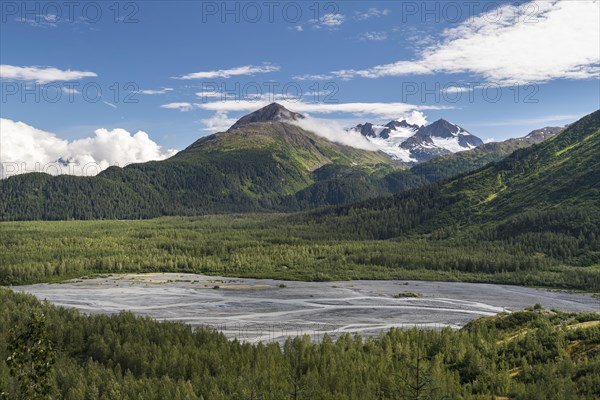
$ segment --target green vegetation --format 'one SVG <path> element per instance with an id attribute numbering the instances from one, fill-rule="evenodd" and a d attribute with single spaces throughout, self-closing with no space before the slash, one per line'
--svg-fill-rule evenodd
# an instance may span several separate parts
<path id="1" fill-rule="evenodd" d="M 5 359 L 17 394 L 16 398 L 27 400 L 39 400 L 50 399 L 54 389 L 51 378 L 52 368 L 55 361 L 55 353 L 47 333 L 45 315 L 38 309 L 33 308 L 28 322 L 22 332 L 16 332 L 14 328 L 8 332 L 7 349 L 8 355 Z"/>
<path id="2" fill-rule="evenodd" d="M 353 205 L 316 211 L 297 219 L 309 225 L 318 224 L 322 230 L 339 230 L 354 239 L 385 239 L 421 235 L 440 240 L 451 240 L 459 236 L 466 242 L 485 244 L 496 243 L 523 250 L 530 257 L 553 258 L 572 265 L 591 265 L 600 263 L 600 129 L 600 110 L 583 118 L 558 135 L 538 145 L 516 151 L 503 160 L 461 177 L 390 197 L 374 199 Z M 560 149 L 571 148 L 568 152 L 558 155 Z M 513 265 L 512 270 L 520 270 L 522 266 Z"/>
<path id="3" fill-rule="evenodd" d="M 228 340 L 220 333 L 207 329 L 194 329 L 182 323 L 161 323 L 127 313 L 109 316 L 84 316 L 75 311 L 42 304 L 31 296 L 0 289 L 0 390 L 8 400 L 23 398 L 24 391 L 14 376 L 27 367 L 9 368 L 5 361 L 12 352 L 5 345 L 10 342 L 20 349 L 32 336 L 48 337 L 42 343 L 50 349 L 50 357 L 56 361 L 38 374 L 45 376 L 51 396 L 68 400 L 187 399 L 295 399 L 352 400 L 414 398 L 418 395 L 434 400 L 447 398 L 480 399 L 501 398 L 522 399 L 596 399 L 600 394 L 600 315 L 596 313 L 564 313 L 538 309 L 476 320 L 461 330 L 391 330 L 375 339 L 345 334 L 335 341 L 328 337 L 317 343 L 306 337 L 290 339 L 282 346 L 272 343 L 253 345 Z M 10 339 L 9 327 L 31 334 L 16 340 Z"/>
<path id="4" fill-rule="evenodd" d="M 405 191 L 475 170 L 491 162 L 500 160 L 516 149 L 529 146 L 542 139 L 532 137 L 485 145 L 472 150 L 434 159 L 407 170 L 382 153 L 372 152 L 332 143 L 319 136 L 288 123 L 276 122 L 255 122 L 227 132 L 204 137 L 168 160 L 130 165 L 124 168 L 112 167 L 95 177 L 51 176 L 39 173 L 21 175 L 0 181 L 0 221 L 18 220 L 117 219 L 137 219 L 163 216 L 258 211 L 298 211 L 329 205 L 340 205 Z"/>
<path id="5" fill-rule="evenodd" d="M 599 110 L 572 125 L 562 133 L 538 145 L 517 151 L 499 163 L 493 163 L 473 173 L 389 197 L 375 199 L 347 206 L 323 209 L 302 214 L 256 214 L 166 218 L 138 221 L 4 222 L 0 234 L 0 285 L 62 279 L 95 273 L 146 272 L 167 271 L 322 281 L 337 279 L 426 279 L 513 283 L 600 292 L 600 191 L 599 156 L 600 152 L 600 114 Z M 563 148 L 570 149 L 558 155 Z"/>
<path id="6" fill-rule="evenodd" d="M 583 118 L 555 137 L 459 177 L 422 187 L 427 181 L 443 179 L 463 167 L 440 169 L 442 159 L 411 171 L 399 171 L 379 154 L 341 147 L 284 123 L 254 123 L 236 131 L 204 138 L 170 160 L 107 170 L 97 178 L 56 177 L 34 174 L 0 181 L 1 219 L 37 219 L 146 218 L 163 215 L 236 211 L 291 210 L 351 202 L 394 191 L 405 192 L 349 205 L 293 214 L 266 213 L 167 217 L 146 220 L 3 222 L 0 231 L 0 284 L 16 284 L 124 272 L 192 272 L 218 275 L 325 281 L 336 279 L 426 279 L 508 283 L 600 292 L 600 111 Z M 474 321 L 460 331 L 392 330 L 373 340 L 347 335 L 313 344 L 307 337 L 288 340 L 282 348 L 276 344 L 253 345 L 230 341 L 217 332 L 176 323 L 159 323 L 124 313 L 117 316 L 83 316 L 73 310 L 59 309 L 0 287 L 0 361 L 0 393 L 7 399 L 55 397 L 69 399 L 256 399 L 260 398 L 369 399 L 426 398 L 597 399 L 600 395 L 600 315 L 544 311 L 538 304 L 528 310 Z M 463 168 L 469 169 L 486 159 L 472 152 Z M 418 293 L 403 292 L 395 297 L 417 297 Z"/>
<path id="7" fill-rule="evenodd" d="M 168 160 L 130 165 L 124 168 L 111 167 L 95 177 L 52 176 L 36 173 L 16 176 L 0 181 L 0 220 L 24 220 L 41 219 L 54 220 L 77 219 L 130 219 L 149 218 L 167 215 L 190 215 L 226 212 L 243 212 L 265 210 L 291 210 L 331 204 L 342 204 L 390 193 L 381 179 L 385 174 L 402 168 L 384 154 L 338 145 L 294 125 L 278 122 L 259 122 L 231 131 L 204 137 Z"/>
<path id="8" fill-rule="evenodd" d="M 542 142 L 547 136 L 538 131 L 534 131 L 525 137 L 509 139 L 505 141 L 488 143 L 479 146 L 473 149 L 435 158 L 427 162 L 416 165 L 410 171 L 413 175 L 421 177 L 430 183 L 458 176 L 462 174 L 474 171 L 490 163 L 499 161 L 519 149 L 526 148 Z M 545 128 L 541 131 L 550 131 L 553 135 L 562 132 L 564 128 Z"/>
<path id="9" fill-rule="evenodd" d="M 396 298 L 420 298 L 421 296 L 421 294 L 416 292 L 412 292 L 404 291 L 406 292 L 401 292 L 397 293 L 392 297 Z"/>
<path id="10" fill-rule="evenodd" d="M 557 258 L 554 249 L 546 254 L 510 240 L 482 240 L 458 233 L 445 239 L 422 235 L 382 240 L 353 238 L 354 232 L 347 232 L 332 225 L 321 225 L 306 222 L 301 215 L 273 214 L 246 214 L 228 216 L 174 217 L 136 221 L 59 221 L 3 223 L 0 232 L 0 284 L 17 284 L 58 280 L 98 274 L 136 272 L 190 272 L 231 276 L 318 281 L 364 279 L 412 279 L 491 282 L 585 290 L 600 292 L 600 268 L 596 266 L 566 266 L 566 259 Z"/>

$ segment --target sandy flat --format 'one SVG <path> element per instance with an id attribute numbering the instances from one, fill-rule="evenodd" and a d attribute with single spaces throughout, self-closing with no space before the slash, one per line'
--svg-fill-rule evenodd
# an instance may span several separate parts
<path id="1" fill-rule="evenodd" d="M 307 334 L 318 340 L 326 333 L 335 337 L 344 332 L 375 335 L 392 327 L 418 326 L 432 328 L 452 327 L 459 328 L 475 318 L 493 315 L 503 311 L 514 311 L 540 303 L 543 307 L 567 311 L 600 311 L 600 301 L 587 294 L 576 294 L 506 285 L 447 282 L 404 281 L 298 282 L 285 282 L 286 287 L 280 288 L 281 280 L 231 278 L 189 274 L 148 274 L 130 274 L 74 281 L 58 284 L 42 284 L 12 287 L 16 291 L 27 292 L 60 306 L 73 307 L 87 313 L 117 313 L 124 310 L 161 320 L 180 321 L 196 326 L 209 326 L 225 333 L 228 337 L 253 342 L 283 341 L 286 337 Z M 398 292 L 417 292 L 421 298 L 392 298 Z"/>

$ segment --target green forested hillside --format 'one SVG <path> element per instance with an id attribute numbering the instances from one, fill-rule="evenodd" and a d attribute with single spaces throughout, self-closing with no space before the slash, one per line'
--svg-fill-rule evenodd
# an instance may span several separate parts
<path id="1" fill-rule="evenodd" d="M 348 206 L 291 215 L 263 214 L 184 218 L 169 218 L 147 221 L 114 221 L 24 222 L 4 223 L 0 232 L 0 283 L 10 284 L 71 277 L 90 273 L 152 271 L 182 271 L 214 274 L 316 280 L 374 278 L 452 279 L 537 285 L 599 291 L 600 275 L 596 265 L 600 265 L 599 142 L 600 111 L 584 118 L 559 135 L 538 145 L 517 151 L 507 158 L 465 175 L 390 197 L 384 197 Z M 353 193 L 352 179 L 359 187 L 369 189 L 366 168 L 380 168 L 365 160 L 361 170 L 349 170 L 344 164 L 327 164 L 311 173 L 319 182 L 287 198 L 313 207 L 319 202 L 348 202 L 340 193 Z M 405 175 L 394 184 L 419 186 L 413 175 Z M 328 185 L 342 186 L 344 190 L 330 191 Z M 122 198 L 116 196 L 111 206 L 117 207 Z M 310 152 L 303 160 L 319 157 Z M 88 201 L 98 201 L 93 197 L 84 197 Z M 93 182 L 108 183 L 102 178 Z"/>
<path id="2" fill-rule="evenodd" d="M 31 174 L 16 176 L 0 182 L 2 219 L 87 219 L 110 218 L 129 219 L 154 217 L 164 215 L 256 210 L 279 207 L 280 200 L 308 187 L 317 180 L 314 171 L 326 165 L 345 166 L 368 177 L 374 170 L 396 168 L 385 155 L 336 145 L 295 126 L 279 122 L 252 123 L 240 129 L 203 138 L 169 160 L 130 165 L 124 168 L 111 167 L 96 177 L 49 176 L 42 174 Z M 351 200 L 368 198 L 357 192 Z"/>
<path id="3" fill-rule="evenodd" d="M 95 273 L 170 271 L 198 272 L 212 274 L 315 280 L 344 279 L 427 279 L 496 282 L 600 291 L 600 269 L 590 265 L 598 264 L 598 167 L 598 136 L 593 129 L 595 114 L 573 126 L 565 135 L 539 146 L 518 152 L 504 161 L 458 179 L 433 185 L 394 197 L 375 200 L 347 207 L 294 215 L 264 214 L 171 218 L 143 221 L 4 222 L 0 234 L 0 283 L 10 284 L 61 279 Z M 324 184 L 330 176 L 347 178 L 345 166 L 326 165 L 316 172 Z M 549 181 L 538 173 L 538 167 L 555 178 Z M 420 184 L 407 178 L 402 184 Z M 331 196 L 326 187 L 319 195 Z M 570 169 L 561 172 L 563 165 Z"/>
<path id="4" fill-rule="evenodd" d="M 408 169 L 398 164 L 381 152 L 373 152 L 336 144 L 284 120 L 263 120 L 282 114 L 296 116 L 279 105 L 270 105 L 243 118 L 228 131 L 204 137 L 168 160 L 129 165 L 125 168 L 111 167 L 95 177 L 51 176 L 38 173 L 19 175 L 0 181 L 0 220 L 129 219 L 150 218 L 169 215 L 191 215 L 226 212 L 273 211 L 298 211 L 330 205 L 340 205 L 401 192 L 477 169 L 492 161 L 498 161 L 514 150 L 538 142 L 541 138 L 531 137 L 484 145 L 472 150 L 435 159 Z"/>
<path id="5" fill-rule="evenodd" d="M 335 341 L 326 336 L 321 342 L 312 342 L 307 336 L 290 339 L 281 347 L 275 343 L 252 345 L 228 340 L 220 333 L 207 329 L 192 330 L 191 326 L 180 323 L 161 323 L 127 313 L 110 316 L 84 316 L 75 311 L 42 304 L 30 295 L 17 294 L 0 287 L 0 393 L 11 400 L 44 390 L 49 396 L 68 400 L 187 399 L 223 400 L 270 399 L 368 400 L 373 399 L 514 399 L 532 400 L 595 399 L 600 396 L 600 316 L 596 313 L 562 313 L 538 308 L 476 320 L 460 330 L 391 330 L 374 339 L 345 334 Z M 45 368 L 32 369 L 32 361 Z M 20 383 L 10 375 L 24 376 Z"/>
<path id="6" fill-rule="evenodd" d="M 416 175 L 424 178 L 429 182 L 433 182 L 458 176 L 458 175 L 474 171 L 490 163 L 499 161 L 513 152 L 519 149 L 526 148 L 539 143 L 556 134 L 562 132 L 565 128 L 555 127 L 547 127 L 530 132 L 526 137 L 509 139 L 502 142 L 492 142 L 481 145 L 473 149 L 435 158 L 427 162 L 415 165 L 410 172 Z"/>
<path id="7" fill-rule="evenodd" d="M 291 124 L 275 121 L 252 123 L 233 130 L 203 138 L 168 160 L 131 165 L 124 168 L 112 167 L 95 177 L 51 176 L 43 174 L 29 174 L 16 176 L 0 181 L 0 216 L 2 220 L 55 219 L 126 219 L 149 218 L 164 215 L 184 215 L 234 211 L 241 212 L 269 209 L 296 209 L 303 207 L 346 203 L 390 193 L 379 181 L 383 175 L 401 167 L 384 154 L 335 144 Z M 323 188 L 328 188 L 326 197 L 318 194 Z M 341 172 L 337 174 L 330 173 L 331 168 Z M 319 184 L 312 190 L 312 184 Z"/>
<path id="8" fill-rule="evenodd" d="M 600 262 L 600 157 L 600 110 L 583 118 L 561 133 L 538 145 L 518 150 L 503 160 L 461 177 L 390 197 L 374 199 L 354 205 L 314 212 L 308 221 L 326 225 L 330 224 L 345 232 L 351 232 L 355 238 L 383 239 L 418 233 L 428 233 L 439 239 L 461 235 L 465 240 L 488 241 L 502 241 L 516 244 L 532 252 L 559 257 L 571 263 L 587 265 Z"/>

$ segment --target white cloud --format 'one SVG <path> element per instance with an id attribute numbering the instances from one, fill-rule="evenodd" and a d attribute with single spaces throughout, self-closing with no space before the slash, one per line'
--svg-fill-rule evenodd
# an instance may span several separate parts
<path id="1" fill-rule="evenodd" d="M 396 119 L 400 121 L 405 120 L 410 124 L 421 126 L 423 126 L 427 124 L 427 119 L 423 112 L 419 111 L 412 111 L 409 113 L 404 114 L 400 117 Z"/>
<path id="2" fill-rule="evenodd" d="M 148 95 L 151 95 L 164 94 L 168 92 L 173 91 L 173 88 L 168 88 L 164 87 L 158 90 L 141 90 L 137 93 Z"/>
<path id="3" fill-rule="evenodd" d="M 521 119 L 506 119 L 498 121 L 490 121 L 479 123 L 471 123 L 470 126 L 477 127 L 492 127 L 511 126 L 534 125 L 547 125 L 558 122 L 569 123 L 577 120 L 583 117 L 585 115 L 575 114 L 561 114 L 556 115 L 550 115 Z"/>
<path id="4" fill-rule="evenodd" d="M 217 111 L 214 115 L 209 118 L 203 119 L 199 121 L 206 127 L 201 130 L 206 131 L 213 133 L 218 132 L 222 132 L 227 130 L 236 122 L 236 118 L 229 118 L 227 111 Z"/>
<path id="5" fill-rule="evenodd" d="M 428 74 L 432 73 L 431 67 L 417 62 L 401 61 L 397 63 L 377 66 L 367 70 L 340 70 L 332 72 L 333 75 L 344 80 L 355 78 L 353 77 L 377 78 L 385 76 L 405 75 L 418 74 Z"/>
<path id="6" fill-rule="evenodd" d="M 471 84 L 464 84 L 466 85 L 458 84 L 456 85 L 450 84 L 442 88 L 441 88 L 440 92 L 446 94 L 451 94 L 451 95 L 473 91 L 475 89 L 480 87 L 480 85 L 478 85 L 470 83 Z"/>
<path id="7" fill-rule="evenodd" d="M 292 111 L 303 113 L 325 114 L 342 113 L 348 113 L 357 116 L 372 116 L 380 118 L 384 118 L 395 119 L 400 117 L 409 116 L 416 111 L 447 109 L 452 107 L 438 106 L 426 106 L 403 103 L 324 103 L 305 102 L 294 100 L 276 99 L 278 103 Z M 238 112 L 243 112 L 254 111 L 271 103 L 273 99 L 264 99 L 253 101 L 249 100 L 241 101 L 229 100 L 231 101 L 219 101 L 203 103 L 174 103 L 160 106 L 166 108 L 180 109 L 183 111 L 188 111 L 194 108 L 213 111 Z M 185 104 L 185 106 L 176 107 L 171 104 Z"/>
<path id="8" fill-rule="evenodd" d="M 310 97 L 319 99 L 320 98 L 327 98 L 335 94 L 331 91 L 325 90 L 316 91 L 312 90 L 302 94 L 305 97 Z"/>
<path id="9" fill-rule="evenodd" d="M 452 73 L 467 73 L 484 77 L 489 82 L 508 84 L 528 82 L 543 82 L 555 79 L 582 79 L 597 78 L 600 68 L 600 17 L 598 1 L 543 1 L 517 5 L 505 5 L 490 13 L 472 18 L 455 28 L 445 30 L 439 43 L 425 48 L 415 60 L 403 60 L 362 70 L 350 70 L 334 71 L 334 75 L 344 79 L 359 77 L 374 78 L 415 74 Z M 522 12 L 528 9 L 527 16 Z"/>
<path id="10" fill-rule="evenodd" d="M 403 103 L 307 103 L 300 101 L 290 101 L 283 99 L 276 99 L 278 103 L 292 111 L 302 113 L 308 117 L 294 123 L 331 141 L 358 148 L 375 151 L 382 149 L 363 137 L 359 132 L 347 132 L 345 128 L 356 124 L 356 120 L 328 119 L 320 119 L 308 115 L 308 113 L 325 115 L 337 113 L 346 113 L 364 118 L 371 117 L 379 118 L 405 120 L 412 124 L 425 125 L 427 121 L 422 110 L 433 109 L 444 109 L 449 107 L 429 106 L 421 106 Z M 217 101 L 206 103 L 183 103 L 183 106 L 165 105 L 165 108 L 181 109 L 187 111 L 194 109 L 214 111 L 214 116 L 198 121 L 205 126 L 204 131 L 213 132 L 225 131 L 235 123 L 237 119 L 229 117 L 228 112 L 239 113 L 252 112 L 269 104 L 274 100 L 266 98 L 257 101 Z"/>
<path id="11" fill-rule="evenodd" d="M 334 120 L 323 119 L 319 119 L 311 117 L 307 117 L 303 119 L 291 122 L 291 123 L 316 134 L 332 142 L 366 150 L 375 151 L 379 151 L 380 147 L 370 142 L 363 136 L 360 133 L 352 131 L 346 131 L 340 123 Z"/>
<path id="12" fill-rule="evenodd" d="M 328 13 L 317 19 L 313 19 L 309 21 L 313 26 L 313 27 L 317 29 L 324 28 L 332 30 L 337 29 L 343 24 L 345 20 L 345 16 L 341 14 L 337 13 Z"/>
<path id="13" fill-rule="evenodd" d="M 60 19 L 57 15 L 51 14 L 43 15 L 39 14 L 34 16 L 34 18 L 27 18 L 23 17 L 15 19 L 17 22 L 26 23 L 34 27 L 39 27 L 43 28 L 50 27 L 55 28 Z"/>
<path id="14" fill-rule="evenodd" d="M 210 90 L 202 90 L 204 91 L 196 92 L 196 96 L 202 99 L 213 98 L 217 98 L 222 99 L 226 98 L 227 94 L 220 91 Z"/>
<path id="15" fill-rule="evenodd" d="M 62 87 L 62 89 L 63 93 L 71 95 L 78 94 L 80 94 L 80 90 L 79 92 L 77 89 L 65 87 Z"/>
<path id="16" fill-rule="evenodd" d="M 0 67 L 0 78 L 5 79 L 9 79 L 29 81 L 34 81 L 41 84 L 57 81 L 70 81 L 77 80 L 88 77 L 97 77 L 97 73 L 86 71 L 66 70 L 62 70 L 52 67 L 40 67 L 34 66 L 24 67 L 2 64 Z"/>
<path id="17" fill-rule="evenodd" d="M 358 20 L 364 20 L 368 19 L 381 17 L 389 14 L 391 10 L 387 9 L 369 8 L 368 10 L 364 11 L 356 11 L 354 17 Z"/>
<path id="18" fill-rule="evenodd" d="M 79 139 L 71 142 L 58 138 L 55 134 L 38 129 L 21 122 L 0 118 L 0 129 L 2 133 L 2 146 L 0 150 L 0 157 L 2 161 L 2 170 L 0 176 L 5 177 L 19 173 L 31 172 L 35 171 L 55 174 L 60 173 L 82 175 L 95 174 L 108 167 L 114 165 L 124 166 L 128 164 L 164 159 L 172 156 L 178 151 L 174 150 L 165 150 L 149 138 L 148 134 L 142 131 L 132 134 L 123 129 L 96 129 L 94 137 Z M 60 159 L 69 161 L 69 167 L 56 162 Z"/>
<path id="19" fill-rule="evenodd" d="M 382 41 L 386 40 L 388 36 L 386 32 L 378 32 L 374 31 L 372 32 L 366 32 L 359 35 L 359 39 L 363 40 L 372 41 Z"/>
<path id="20" fill-rule="evenodd" d="M 320 19 L 319 23 L 324 26 L 331 27 L 335 27 L 339 26 L 344 22 L 345 18 L 345 16 L 341 14 L 331 13 L 327 14 L 326 14 Z"/>
<path id="21" fill-rule="evenodd" d="M 266 64 L 262 66 L 247 65 L 233 68 L 199 72 L 187 74 L 179 77 L 175 77 L 174 79 L 190 80 L 195 79 L 203 79 L 226 78 L 233 76 L 246 75 L 253 75 L 259 73 L 263 73 L 276 72 L 280 70 L 280 67 L 274 65 Z"/>
<path id="22" fill-rule="evenodd" d="M 316 74 L 312 75 L 310 74 L 306 74 L 304 75 L 298 75 L 291 77 L 293 78 L 291 79 L 304 81 L 305 80 L 312 80 L 316 81 L 321 80 L 330 80 L 334 78 L 334 76 L 333 75 L 321 74 Z"/>
<path id="23" fill-rule="evenodd" d="M 191 110 L 194 108 L 194 104 L 187 102 L 174 102 L 176 103 L 172 103 L 164 104 L 160 106 L 161 108 L 172 109 L 177 109 L 183 112 L 186 112 Z"/>

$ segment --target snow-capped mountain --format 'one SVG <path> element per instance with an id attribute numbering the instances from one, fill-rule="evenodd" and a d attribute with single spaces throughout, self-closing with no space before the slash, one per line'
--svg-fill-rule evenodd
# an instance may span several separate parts
<path id="1" fill-rule="evenodd" d="M 482 140 L 462 128 L 443 119 L 441 119 L 429 125 L 421 126 L 411 124 L 404 120 L 400 121 L 394 120 L 385 125 L 374 125 L 370 123 L 360 124 L 350 130 L 360 133 L 373 143 L 380 147 L 382 151 L 401 161 L 412 164 L 426 161 L 434 157 L 471 149 L 483 144 Z"/>

